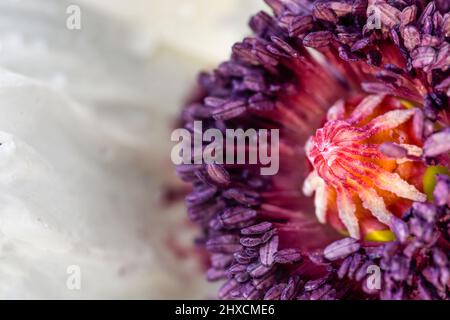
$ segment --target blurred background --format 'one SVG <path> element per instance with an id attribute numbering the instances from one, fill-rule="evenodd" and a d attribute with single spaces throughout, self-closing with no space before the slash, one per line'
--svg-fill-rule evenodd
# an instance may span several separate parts
<path id="1" fill-rule="evenodd" d="M 169 158 L 171 126 L 200 70 L 210 69 L 229 56 L 231 45 L 249 33 L 247 25 L 250 15 L 265 7 L 262 0 L 227 0 L 219 1 L 195 0 L 0 0 L 0 295 L 1 299 L 113 299 L 117 298 L 160 299 L 174 299 L 215 298 L 215 285 L 206 283 L 200 263 L 193 252 L 192 242 L 197 232 L 187 221 L 182 202 L 168 203 L 163 201 L 165 189 L 180 186 Z"/>

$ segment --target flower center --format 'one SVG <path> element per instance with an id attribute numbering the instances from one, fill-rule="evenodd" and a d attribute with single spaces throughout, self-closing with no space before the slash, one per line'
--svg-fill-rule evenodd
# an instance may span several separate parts
<path id="1" fill-rule="evenodd" d="M 326 123 L 308 141 L 306 147 L 306 155 L 313 168 L 303 185 L 303 191 L 307 197 L 315 193 L 315 204 L 316 216 L 321 223 L 329 223 L 338 230 L 355 238 L 363 237 L 367 240 L 390 241 L 394 235 L 389 231 L 394 216 L 400 216 L 410 206 L 412 201 L 426 201 L 426 195 L 420 191 L 421 185 L 420 181 L 425 169 L 423 165 L 417 161 L 422 154 L 421 141 L 419 130 L 415 124 L 415 118 L 420 116 L 420 110 L 413 108 L 409 104 L 394 98 L 381 95 L 370 95 L 361 100 L 360 98 L 338 103 L 329 110 Z"/>

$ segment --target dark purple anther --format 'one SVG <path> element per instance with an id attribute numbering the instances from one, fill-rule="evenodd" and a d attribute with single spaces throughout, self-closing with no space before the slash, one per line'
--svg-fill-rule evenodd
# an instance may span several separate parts
<path id="1" fill-rule="evenodd" d="M 303 259 L 301 251 L 297 249 L 284 249 L 277 252 L 276 251 L 275 258 L 275 262 L 281 264 L 289 264 L 299 262 Z"/>
<path id="2" fill-rule="evenodd" d="M 392 143 L 384 143 L 380 145 L 379 150 L 385 155 L 391 158 L 397 158 L 395 159 L 403 158 L 407 157 L 408 154 L 406 149 L 399 145 Z"/>
<path id="3" fill-rule="evenodd" d="M 247 227 L 241 230 L 241 234 L 244 235 L 258 235 L 263 234 L 271 229 L 273 225 L 269 222 L 264 222 L 248 227 Z"/>
<path id="4" fill-rule="evenodd" d="M 307 47 L 319 48 L 322 47 L 326 46 L 329 44 L 333 37 L 332 33 L 328 31 L 316 31 L 318 32 L 313 32 L 307 35 L 303 40 L 303 44 Z"/>
<path id="5" fill-rule="evenodd" d="M 446 175 L 437 175 L 436 178 L 436 185 L 433 194 L 434 197 L 437 205 L 442 206 L 446 205 L 450 207 L 450 177 Z"/>
<path id="6" fill-rule="evenodd" d="M 409 231 L 408 226 L 404 221 L 400 219 L 394 218 L 392 224 L 392 229 L 397 239 L 402 243 L 406 241 L 409 235 Z"/>
<path id="7" fill-rule="evenodd" d="M 347 276 L 347 275 L 350 265 L 352 261 L 352 257 L 350 256 L 351 257 L 347 257 L 341 264 L 338 270 L 337 274 L 339 279 L 342 279 Z"/>
<path id="8" fill-rule="evenodd" d="M 255 210 L 250 209 L 243 207 L 236 207 L 234 208 L 229 208 L 224 211 L 220 216 L 220 220 L 223 226 L 226 227 L 234 227 L 242 223 L 250 220 L 256 217 L 257 213 Z"/>
<path id="9" fill-rule="evenodd" d="M 359 250 L 360 246 L 359 242 L 352 238 L 344 238 L 344 239 L 336 241 L 331 244 L 325 248 L 324 253 L 325 258 L 331 261 L 342 259 L 355 252 Z"/>
<path id="10" fill-rule="evenodd" d="M 284 289 L 285 289 L 286 285 L 285 283 L 281 283 L 281 284 L 276 285 L 269 289 L 266 293 L 264 297 L 264 300 L 279 300 Z"/>
<path id="11" fill-rule="evenodd" d="M 232 235 L 223 235 L 225 236 L 221 236 L 208 240 L 206 244 L 207 249 L 211 251 L 211 252 L 220 253 L 233 253 L 240 250 L 242 247 L 239 243 L 239 237 Z"/>
<path id="12" fill-rule="evenodd" d="M 273 236 L 270 241 L 267 242 L 261 246 L 259 251 L 260 255 L 260 260 L 262 264 L 266 266 L 270 266 L 273 264 L 274 260 L 274 256 L 276 253 L 278 249 L 279 241 L 279 237 L 277 236 Z"/>
<path id="13" fill-rule="evenodd" d="M 430 204 L 416 202 L 416 203 L 413 204 L 413 208 L 416 212 L 417 216 L 418 216 L 423 219 L 429 223 L 431 223 L 435 221 L 437 212 L 436 211 L 436 207 Z"/>
<path id="14" fill-rule="evenodd" d="M 325 284 L 328 279 L 328 277 L 323 277 L 315 280 L 311 280 L 305 283 L 304 290 L 307 291 L 313 291 L 317 289 L 324 284 Z"/>
<path id="15" fill-rule="evenodd" d="M 246 101 L 242 99 L 238 99 L 236 100 L 232 100 L 225 103 L 219 106 L 212 110 L 212 115 L 214 119 L 219 120 L 227 120 L 238 117 L 245 113 L 247 106 L 247 101 Z"/>
<path id="16" fill-rule="evenodd" d="M 424 148 L 424 152 L 425 156 L 430 157 L 438 156 L 438 155 L 446 153 L 450 151 L 450 127 L 434 134 L 429 137 L 425 143 Z"/>
<path id="17" fill-rule="evenodd" d="M 287 286 L 284 289 L 281 295 L 280 300 L 291 300 L 296 295 L 299 290 L 302 283 L 301 282 L 300 278 L 298 276 L 294 276 L 289 278 Z"/>
<path id="18" fill-rule="evenodd" d="M 268 273 L 271 269 L 273 267 L 267 266 L 265 266 L 260 263 L 256 263 L 252 265 L 251 264 L 248 268 L 247 266 L 247 271 L 252 277 L 257 278 L 261 277 Z"/>
<path id="19" fill-rule="evenodd" d="M 206 165 L 206 170 L 211 180 L 219 185 L 228 185 L 230 182 L 230 175 L 222 165 L 214 164 L 210 164 Z"/>
<path id="20" fill-rule="evenodd" d="M 256 247 L 262 244 L 263 243 L 261 239 L 262 238 L 254 237 L 255 238 L 249 237 L 244 237 L 246 238 L 241 238 L 240 241 L 241 244 L 246 247 Z"/>

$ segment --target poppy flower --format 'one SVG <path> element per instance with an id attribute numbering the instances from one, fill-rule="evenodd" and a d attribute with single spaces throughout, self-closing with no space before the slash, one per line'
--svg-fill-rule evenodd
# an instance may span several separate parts
<path id="1" fill-rule="evenodd" d="M 449 125 L 450 63 L 450 17 L 448 1 L 423 1 L 347 0 L 341 1 L 265 0 L 273 12 L 259 12 L 249 20 L 253 34 L 233 46 L 231 58 L 210 72 L 200 74 L 196 93 L 183 110 L 180 123 L 194 135 L 194 121 L 201 121 L 204 129 L 279 129 L 279 171 L 274 175 L 262 175 L 258 166 L 246 164 L 184 164 L 177 167 L 178 175 L 193 187 L 186 199 L 188 216 L 202 228 L 203 235 L 197 243 L 205 249 L 210 260 L 207 279 L 224 282 L 217 296 L 222 299 L 447 299 L 449 295 L 450 186 L 449 171 L 450 129 Z"/>

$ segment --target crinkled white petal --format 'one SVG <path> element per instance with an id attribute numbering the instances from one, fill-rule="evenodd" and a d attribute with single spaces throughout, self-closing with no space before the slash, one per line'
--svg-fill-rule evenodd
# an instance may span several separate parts
<path id="1" fill-rule="evenodd" d="M 222 4 L 214 11 L 210 2 L 197 2 L 204 10 L 202 23 L 176 23 L 176 19 L 169 19 L 168 9 L 178 8 L 179 3 L 132 1 L 5 0 L 0 2 L 0 222 L 0 298 L 201 298 L 213 296 L 214 289 L 207 285 L 196 261 L 176 259 L 167 242 L 189 249 L 194 235 L 180 227 L 185 216 L 183 204 L 166 208 L 159 203 L 161 187 L 178 180 L 171 174 L 169 125 L 189 90 L 196 73 L 209 62 L 217 62 L 217 53 L 226 46 L 229 53 L 229 40 L 239 39 L 249 13 L 255 11 L 249 3 L 246 12 L 236 1 Z M 72 4 L 80 5 L 82 11 L 81 30 L 66 29 L 66 8 Z M 140 13 L 139 21 L 149 23 L 136 32 L 139 22 L 131 27 L 106 12 L 123 13 L 128 19 L 130 11 L 116 10 L 126 7 Z M 81 290 L 69 290 L 68 283 L 70 266 L 79 266 L 81 273 Z M 234 17 L 244 17 L 242 29 L 229 32 Z M 180 14 L 187 17 L 199 10 L 182 4 Z M 201 42 L 192 39 L 202 29 Z M 215 28 L 205 28 L 211 21 L 216 21 Z M 226 5 L 226 19 L 219 15 Z M 92 4 L 99 4 L 100 11 L 91 9 Z M 220 29 L 228 33 L 220 40 Z M 156 36 L 157 30 L 164 30 L 162 36 Z M 205 41 L 214 38 L 216 42 Z"/>

